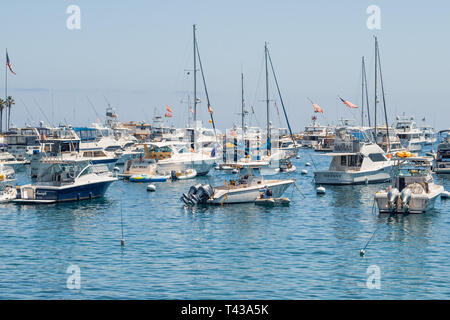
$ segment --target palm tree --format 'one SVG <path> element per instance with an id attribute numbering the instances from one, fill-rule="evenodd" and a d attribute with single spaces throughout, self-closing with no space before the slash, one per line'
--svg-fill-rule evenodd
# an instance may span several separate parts
<path id="1" fill-rule="evenodd" d="M 10 96 L 8 96 L 6 102 L 6 104 L 8 108 L 7 113 L 8 113 L 7 122 L 7 130 L 9 130 L 10 122 L 10 114 L 11 106 L 15 104 L 15 103 L 14 99 Z"/>
<path id="2" fill-rule="evenodd" d="M 3 132 L 2 128 L 3 118 L 3 110 L 5 106 L 5 102 L 4 100 L 0 98 L 0 132 Z"/>

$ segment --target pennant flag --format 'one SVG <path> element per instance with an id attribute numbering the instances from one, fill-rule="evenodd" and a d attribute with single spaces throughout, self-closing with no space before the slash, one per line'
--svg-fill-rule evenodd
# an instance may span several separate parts
<path id="1" fill-rule="evenodd" d="M 318 105 L 314 103 L 312 104 L 313 106 L 315 114 L 316 113 L 322 113 L 323 115 L 323 109 Z"/>
<path id="2" fill-rule="evenodd" d="M 171 108 L 167 105 L 166 106 L 166 110 L 171 113 L 173 112 Z"/>
<path id="3" fill-rule="evenodd" d="M 216 143 L 213 148 L 211 152 L 211 156 L 210 154 L 211 157 L 215 157 L 216 153 L 217 145 L 217 143 Z"/>
<path id="4" fill-rule="evenodd" d="M 211 115 L 213 114 L 213 109 L 209 106 L 208 105 L 208 110 Z"/>
<path id="5" fill-rule="evenodd" d="M 7 51 L 6 52 L 6 64 L 9 68 L 12 74 L 13 73 L 15 75 L 17 74 L 13 71 L 12 67 Z"/>
<path id="6" fill-rule="evenodd" d="M 165 117 L 172 117 L 172 114 L 168 112 L 166 114 L 165 112 Z"/>
<path id="7" fill-rule="evenodd" d="M 358 106 L 354 105 L 354 104 L 339 97 L 342 102 L 346 105 L 351 108 L 358 108 Z"/>

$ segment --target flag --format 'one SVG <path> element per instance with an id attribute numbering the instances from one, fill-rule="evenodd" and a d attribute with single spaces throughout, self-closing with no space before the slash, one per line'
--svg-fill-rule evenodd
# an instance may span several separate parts
<path id="1" fill-rule="evenodd" d="M 216 153 L 217 145 L 217 143 L 216 143 L 213 148 L 211 152 L 211 156 L 210 154 L 211 157 L 215 157 Z"/>
<path id="2" fill-rule="evenodd" d="M 354 104 L 339 97 L 342 102 L 346 105 L 351 108 L 358 108 L 358 106 L 354 105 Z"/>
<path id="3" fill-rule="evenodd" d="M 314 103 L 312 103 L 314 110 L 315 113 L 322 113 L 323 115 L 323 109 L 318 105 Z"/>
<path id="4" fill-rule="evenodd" d="M 208 105 L 208 110 L 211 115 L 213 114 L 213 109 L 209 106 Z"/>
<path id="5" fill-rule="evenodd" d="M 15 75 L 17 74 L 13 71 L 12 67 L 7 51 L 6 52 L 6 64 L 9 68 L 11 72 Z"/>
<path id="6" fill-rule="evenodd" d="M 192 108 L 190 108 L 190 112 L 193 113 L 194 113 L 194 112 Z"/>
<path id="7" fill-rule="evenodd" d="M 171 108 L 167 105 L 166 106 L 166 110 L 171 113 L 173 112 Z"/>
<path id="8" fill-rule="evenodd" d="M 165 112 L 165 117 L 172 117 L 172 114 L 168 112 L 166 114 Z"/>

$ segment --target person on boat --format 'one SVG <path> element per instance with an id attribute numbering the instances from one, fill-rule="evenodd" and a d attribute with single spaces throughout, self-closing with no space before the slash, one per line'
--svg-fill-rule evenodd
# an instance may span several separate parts
<path id="1" fill-rule="evenodd" d="M 266 186 L 262 195 L 262 198 L 268 199 L 272 197 L 272 192 L 270 188 Z"/>

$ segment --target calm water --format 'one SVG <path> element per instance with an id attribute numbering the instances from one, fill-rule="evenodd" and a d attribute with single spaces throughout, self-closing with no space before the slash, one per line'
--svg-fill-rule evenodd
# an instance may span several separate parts
<path id="1" fill-rule="evenodd" d="M 0 298 L 7 299 L 297 299 L 450 299 L 450 201 L 438 199 L 434 210 L 423 215 L 380 216 L 372 211 L 374 193 L 384 185 L 327 187 L 327 195 L 317 197 L 312 180 L 314 167 L 308 167 L 309 175 L 293 174 L 306 199 L 292 188 L 284 194 L 292 199 L 291 207 L 265 208 L 251 204 L 191 209 L 184 208 L 178 197 L 196 182 L 189 180 L 157 184 L 157 192 L 146 192 L 146 184 L 133 184 L 120 181 L 112 185 L 103 199 L 67 204 L 30 206 L 0 205 Z M 328 159 L 313 152 L 301 151 L 302 159 L 293 161 L 299 171 L 310 161 L 310 152 L 317 166 L 323 168 L 328 167 Z M 381 270 L 381 289 L 366 288 L 367 268 L 376 264 Z M 77 264 L 81 273 L 81 289 L 67 289 L 67 267 Z M 214 171 L 197 181 L 221 184 L 224 179 L 232 176 Z M 363 258 L 358 253 L 377 227 L 378 229 Z M 126 246 L 121 248 L 121 206 L 123 215 Z M 450 190 L 450 177 L 438 176 L 436 180 Z M 19 174 L 18 183 L 28 182 L 26 174 Z"/>

